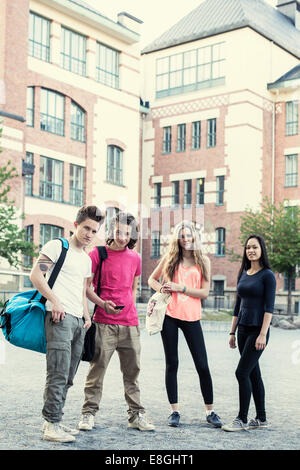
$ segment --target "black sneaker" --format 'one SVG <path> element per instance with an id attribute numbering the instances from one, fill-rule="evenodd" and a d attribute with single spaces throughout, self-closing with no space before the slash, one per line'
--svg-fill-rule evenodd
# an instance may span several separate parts
<path id="1" fill-rule="evenodd" d="M 168 425 L 173 427 L 177 427 L 179 426 L 180 418 L 180 414 L 176 411 L 174 411 L 169 417 L 168 421 Z"/>
<path id="2" fill-rule="evenodd" d="M 211 412 L 206 418 L 207 422 L 217 428 L 221 428 L 222 427 L 222 423 L 218 415 L 214 412 Z"/>

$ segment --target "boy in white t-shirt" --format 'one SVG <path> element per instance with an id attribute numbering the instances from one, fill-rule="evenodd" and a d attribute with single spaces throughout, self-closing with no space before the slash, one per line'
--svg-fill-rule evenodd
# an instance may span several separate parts
<path id="1" fill-rule="evenodd" d="M 86 296 L 86 281 L 91 275 L 91 261 L 84 249 L 90 244 L 103 222 L 104 217 L 99 209 L 95 206 L 85 206 L 79 210 L 74 224 L 75 232 L 69 240 L 69 248 L 63 265 L 52 289 L 48 285 L 47 281 L 61 252 L 61 240 L 51 240 L 43 246 L 39 256 L 31 272 L 30 278 L 35 288 L 47 299 L 45 325 L 47 348 L 46 360 L 47 364 L 47 375 L 44 396 L 44 406 L 42 412 L 45 422 L 43 428 L 43 439 L 52 441 L 65 442 L 71 442 L 75 440 L 74 435 L 79 432 L 66 427 L 61 424 L 63 409 L 68 389 L 72 385 L 82 354 L 85 334 L 91 323 Z"/>

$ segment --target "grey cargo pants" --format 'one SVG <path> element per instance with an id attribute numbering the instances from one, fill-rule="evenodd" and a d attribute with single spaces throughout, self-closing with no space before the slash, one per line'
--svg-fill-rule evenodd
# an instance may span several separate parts
<path id="1" fill-rule="evenodd" d="M 47 347 L 46 359 L 47 365 L 47 371 L 46 384 L 44 392 L 44 406 L 42 412 L 44 419 L 53 423 L 61 421 L 68 389 L 73 385 L 73 381 L 81 359 L 86 331 L 83 327 L 84 323 L 84 319 L 67 314 L 65 318 L 58 323 L 52 322 L 52 313 L 47 311 L 45 319 L 45 327 Z"/>

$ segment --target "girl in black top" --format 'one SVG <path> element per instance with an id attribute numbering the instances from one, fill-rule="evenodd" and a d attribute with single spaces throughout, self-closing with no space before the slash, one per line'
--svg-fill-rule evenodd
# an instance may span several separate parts
<path id="1" fill-rule="evenodd" d="M 241 357 L 236 371 L 236 375 L 239 385 L 239 395 L 240 409 L 238 415 L 231 424 L 221 426 L 226 431 L 235 431 L 268 426 L 265 409 L 265 394 L 258 361 L 268 342 L 269 336 L 269 327 L 271 322 L 274 305 L 276 289 L 276 279 L 270 268 L 264 241 L 259 235 L 250 235 L 245 244 L 242 262 L 238 277 L 236 304 L 234 310 L 229 344 L 231 348 L 236 348 L 235 332 L 238 325 L 238 345 Z M 256 418 L 247 423 L 247 417 L 251 396 L 252 392 L 257 414 Z"/>

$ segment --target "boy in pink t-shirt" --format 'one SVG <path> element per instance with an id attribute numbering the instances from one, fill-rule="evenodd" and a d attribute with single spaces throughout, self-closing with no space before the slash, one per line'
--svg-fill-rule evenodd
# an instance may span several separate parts
<path id="1" fill-rule="evenodd" d="M 140 370 L 140 335 L 137 312 L 135 304 L 138 281 L 141 273 L 141 256 L 133 250 L 138 238 L 138 228 L 135 219 L 131 214 L 119 213 L 111 221 L 106 247 L 107 257 L 102 263 L 100 289 L 100 297 L 96 294 L 98 282 L 99 265 L 100 261 L 97 246 L 89 255 L 92 261 L 92 270 L 93 276 L 89 281 L 93 283 L 94 291 L 88 286 L 87 297 L 97 306 L 93 320 L 96 324 L 95 349 L 95 354 L 90 366 L 85 385 L 85 399 L 82 409 L 82 416 L 78 426 L 82 430 L 91 430 L 94 426 L 94 417 L 99 408 L 102 395 L 104 376 L 110 360 L 116 350 L 119 356 L 125 392 L 125 398 L 128 405 L 128 427 L 146 431 L 155 430 L 154 424 L 150 423 L 145 414 L 145 410 L 140 401 L 140 392 L 138 382 L 138 377 Z"/>

